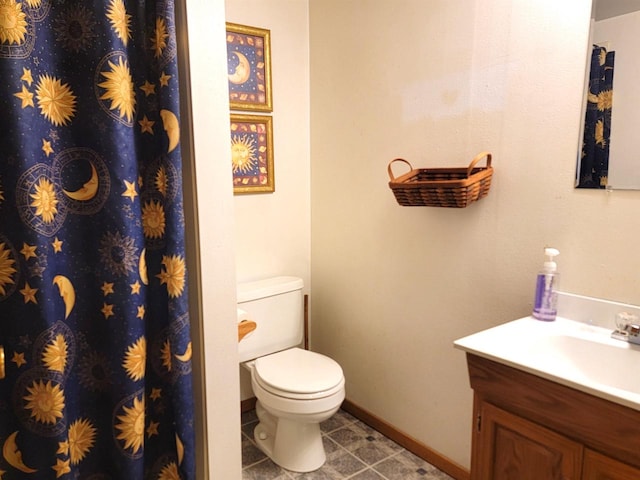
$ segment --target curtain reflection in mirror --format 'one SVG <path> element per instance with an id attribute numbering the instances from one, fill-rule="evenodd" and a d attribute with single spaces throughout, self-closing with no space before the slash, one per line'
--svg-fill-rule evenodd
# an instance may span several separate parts
<path id="1" fill-rule="evenodd" d="M 606 48 L 594 44 L 592 52 L 585 118 L 583 144 L 577 188 L 606 188 L 608 175 L 613 87 L 613 80 L 615 51 L 607 52 Z"/>

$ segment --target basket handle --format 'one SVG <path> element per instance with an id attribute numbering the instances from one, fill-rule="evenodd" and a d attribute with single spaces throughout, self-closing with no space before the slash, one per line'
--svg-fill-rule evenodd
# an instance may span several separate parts
<path id="1" fill-rule="evenodd" d="M 413 170 L 413 168 L 411 164 L 406 160 L 401 158 L 396 158 L 389 163 L 387 169 L 389 177 L 391 181 L 394 181 L 396 177 L 393 174 L 392 168 L 391 168 L 393 163 L 396 162 L 402 162 L 409 166 L 409 170 Z"/>
<path id="2" fill-rule="evenodd" d="M 485 157 L 486 157 L 486 166 L 489 167 L 491 166 L 492 157 L 491 153 L 487 152 L 481 152 L 474 157 L 469 166 L 467 170 L 467 177 L 469 177 L 470 176 L 473 169 L 479 161 Z"/>

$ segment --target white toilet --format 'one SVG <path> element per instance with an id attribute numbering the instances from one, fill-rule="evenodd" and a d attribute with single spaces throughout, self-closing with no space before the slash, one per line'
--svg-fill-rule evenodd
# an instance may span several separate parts
<path id="1" fill-rule="evenodd" d="M 254 431 L 254 438 L 260 449 L 276 463 L 286 469 L 298 472 L 309 472 L 320 468 L 326 460 L 319 423 L 331 417 L 339 408 L 345 397 L 345 380 L 340 365 L 326 356 L 296 347 L 303 341 L 303 280 L 296 277 L 276 277 L 258 281 L 238 284 L 239 351 L 239 361 L 250 370 L 253 392 L 257 398 L 256 411 L 259 421 Z"/>

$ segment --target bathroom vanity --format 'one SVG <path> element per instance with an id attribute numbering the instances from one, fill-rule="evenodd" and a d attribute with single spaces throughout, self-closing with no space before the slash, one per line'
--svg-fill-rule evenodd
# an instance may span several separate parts
<path id="1" fill-rule="evenodd" d="M 640 412 L 479 356 L 467 354 L 470 382 L 474 392 L 474 402 L 471 480 L 580 480 L 640 480 Z"/>
<path id="2" fill-rule="evenodd" d="M 640 480 L 640 375 L 637 370 L 640 360 L 640 347 L 612 338 L 609 327 L 560 318 L 553 322 L 539 322 L 529 316 L 456 341 L 454 346 L 466 352 L 470 384 L 474 392 L 471 473 L 471 480 Z"/>

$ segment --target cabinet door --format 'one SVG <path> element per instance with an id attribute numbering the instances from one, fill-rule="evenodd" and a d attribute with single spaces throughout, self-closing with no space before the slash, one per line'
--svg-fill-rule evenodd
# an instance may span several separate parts
<path id="1" fill-rule="evenodd" d="M 587 449 L 585 451 L 583 467 L 583 480 L 636 480 L 640 479 L 640 470 L 598 453 Z"/>
<path id="2" fill-rule="evenodd" d="M 477 440 L 474 444 L 474 459 L 472 467 L 471 478 L 477 480 L 580 480 L 581 474 L 583 446 L 546 428 L 500 409 L 488 403 L 480 402 L 477 411 L 480 416 L 480 429 Z"/>

